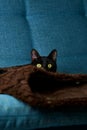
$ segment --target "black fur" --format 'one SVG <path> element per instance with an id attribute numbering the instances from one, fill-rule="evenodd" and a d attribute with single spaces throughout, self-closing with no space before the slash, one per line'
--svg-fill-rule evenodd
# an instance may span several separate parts
<path id="1" fill-rule="evenodd" d="M 55 72 L 56 72 L 57 68 L 56 59 L 57 53 L 56 49 L 52 50 L 48 56 L 40 56 L 40 54 L 36 51 L 38 50 L 32 49 L 31 54 L 32 63 L 31 64 L 35 66 L 37 66 L 37 64 L 40 64 L 41 66 L 41 68 L 43 68 L 48 71 Z M 48 66 L 50 63 L 51 67 L 49 68 Z"/>

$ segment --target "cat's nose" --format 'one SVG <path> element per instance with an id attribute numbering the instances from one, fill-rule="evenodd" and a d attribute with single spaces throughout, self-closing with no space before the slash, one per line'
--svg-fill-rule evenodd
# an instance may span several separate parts
<path id="1" fill-rule="evenodd" d="M 41 66 L 41 68 L 39 69 L 46 70 L 46 67 L 45 66 Z"/>
<path id="2" fill-rule="evenodd" d="M 43 67 L 41 67 L 42 70 L 47 70 Z"/>

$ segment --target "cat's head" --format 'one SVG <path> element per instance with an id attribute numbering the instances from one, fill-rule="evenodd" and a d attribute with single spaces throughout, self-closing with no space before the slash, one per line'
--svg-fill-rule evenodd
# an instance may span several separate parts
<path id="1" fill-rule="evenodd" d="M 56 72 L 57 68 L 56 60 L 57 54 L 57 53 L 56 49 L 52 50 L 49 54 L 48 56 L 41 56 L 38 52 L 37 50 L 33 49 L 32 48 L 31 55 L 32 63 L 31 64 L 39 68 L 43 68 L 48 71 L 55 72 Z"/>

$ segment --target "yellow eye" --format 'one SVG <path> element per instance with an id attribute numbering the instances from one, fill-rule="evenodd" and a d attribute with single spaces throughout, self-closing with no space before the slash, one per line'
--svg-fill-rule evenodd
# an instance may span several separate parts
<path id="1" fill-rule="evenodd" d="M 48 67 L 49 69 L 52 68 L 52 64 L 48 64 Z"/>
<path id="2" fill-rule="evenodd" d="M 38 63 L 36 66 L 38 67 L 36 68 L 41 68 L 42 66 L 42 65 Z"/>

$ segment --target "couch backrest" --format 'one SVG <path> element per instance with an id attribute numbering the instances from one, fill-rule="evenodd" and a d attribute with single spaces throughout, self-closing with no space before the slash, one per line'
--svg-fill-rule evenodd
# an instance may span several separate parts
<path id="1" fill-rule="evenodd" d="M 58 71 L 62 72 L 77 73 L 87 73 L 87 65 L 86 67 L 87 61 L 87 24 L 86 11 L 85 0 L 11 0 L 0 0 L 0 11 L 1 9 L 0 20 L 0 51 L 1 49 L 0 56 L 0 66 L 8 66 L 31 63 L 30 62 L 30 55 L 29 55 L 32 48 L 33 48 L 37 49 L 40 53 L 42 55 L 47 55 L 52 49 L 56 48 L 58 52 L 57 65 L 58 63 Z"/>
<path id="2" fill-rule="evenodd" d="M 0 67 L 14 66 L 17 65 L 25 64 L 29 63 L 31 59 L 30 60 L 29 53 L 31 50 L 32 43 L 31 34 L 28 23 L 26 19 L 26 14 L 24 1 L 22 0 L 0 0 Z"/>
<path id="3" fill-rule="evenodd" d="M 87 20 L 85 16 L 84 7 L 84 1 L 82 0 L 36 0 L 38 1 L 32 0 L 28 0 L 26 1 L 27 13 L 27 18 L 29 23 L 31 27 L 33 40 L 33 46 L 39 50 L 41 54 L 48 54 L 49 51 L 51 51 L 51 49 L 56 48 L 58 51 L 58 70 L 64 72 L 87 72 L 87 67 L 84 65 L 87 64 Z"/>

